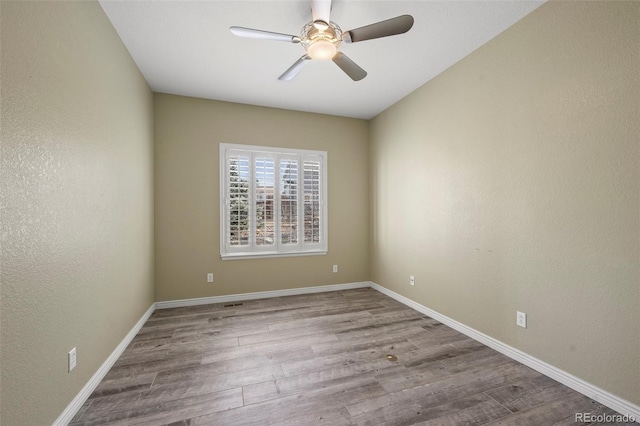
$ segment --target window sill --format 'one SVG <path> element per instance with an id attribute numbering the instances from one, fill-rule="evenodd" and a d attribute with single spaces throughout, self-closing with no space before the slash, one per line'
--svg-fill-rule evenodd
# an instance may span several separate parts
<path id="1" fill-rule="evenodd" d="M 326 250 L 316 250 L 312 251 L 307 251 L 285 252 L 273 252 L 251 253 L 239 253 L 225 254 L 220 256 L 222 260 L 235 260 L 252 259 L 267 258 L 288 257 L 307 256 L 322 255 L 326 255 L 328 251 Z"/>

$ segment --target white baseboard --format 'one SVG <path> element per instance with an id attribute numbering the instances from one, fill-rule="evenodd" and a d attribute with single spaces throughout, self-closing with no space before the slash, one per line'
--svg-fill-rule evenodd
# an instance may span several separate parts
<path id="1" fill-rule="evenodd" d="M 636 421 L 640 421 L 640 406 L 634 404 L 581 379 L 489 336 L 422 305 L 406 297 L 392 291 L 371 281 L 370 286 L 374 289 L 430 317 L 515 360 L 547 376 L 624 415 L 634 416 Z"/>
<path id="2" fill-rule="evenodd" d="M 309 287 L 279 290 L 218 296 L 188 299 L 184 299 L 156 302 L 156 308 L 161 309 L 190 306 L 219 303 L 224 303 L 240 301 L 297 295 L 313 293 L 327 292 L 344 290 L 370 287 L 370 282 L 360 282 Z"/>
<path id="3" fill-rule="evenodd" d="M 119 357 L 136 335 L 155 310 L 155 304 L 154 302 L 124 338 L 95 373 L 66 408 L 60 415 L 53 424 L 53 426 L 66 426 L 73 418 L 91 394 L 99 384 Z"/>

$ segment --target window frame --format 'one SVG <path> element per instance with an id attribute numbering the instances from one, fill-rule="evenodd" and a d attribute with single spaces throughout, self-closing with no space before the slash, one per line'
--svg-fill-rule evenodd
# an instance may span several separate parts
<path id="1" fill-rule="evenodd" d="M 325 255 L 328 251 L 328 184 L 327 173 L 328 153 L 324 151 L 224 143 L 220 143 L 219 162 L 220 191 L 219 195 L 220 211 L 220 257 L 224 260 L 298 256 Z M 230 201 L 229 156 L 240 155 L 249 157 L 248 187 L 249 201 L 249 237 L 247 246 L 230 246 L 230 221 L 231 211 L 228 207 Z M 273 201 L 274 241 L 273 248 L 256 243 L 256 209 L 257 200 L 256 157 L 274 159 L 274 187 Z M 297 243 L 287 245 L 281 241 L 281 160 L 297 159 L 297 186 L 296 223 Z M 304 180 L 305 162 L 318 162 L 320 174 L 319 225 L 319 242 L 305 242 L 305 215 L 305 187 Z"/>

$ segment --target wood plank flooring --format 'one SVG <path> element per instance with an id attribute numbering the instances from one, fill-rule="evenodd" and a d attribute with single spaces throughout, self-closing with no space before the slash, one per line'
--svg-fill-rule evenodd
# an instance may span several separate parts
<path id="1" fill-rule="evenodd" d="M 372 289 L 368 288 L 336 292 L 160 310 L 154 313 L 72 421 L 71 425 L 268 425 L 412 425 L 561 425 L 574 424 L 574 412 L 617 413 Z M 399 360 L 390 362 L 386 355 L 395 355 Z"/>

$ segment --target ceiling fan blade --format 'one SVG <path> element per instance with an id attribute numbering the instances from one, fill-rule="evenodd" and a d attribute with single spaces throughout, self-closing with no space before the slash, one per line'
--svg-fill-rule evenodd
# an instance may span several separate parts
<path id="1" fill-rule="evenodd" d="M 415 19 L 410 15 L 402 15 L 397 17 L 344 32 L 342 36 L 343 41 L 349 43 L 353 43 L 373 39 L 400 34 L 407 32 L 412 28 Z"/>
<path id="2" fill-rule="evenodd" d="M 277 78 L 283 81 L 290 80 L 298 74 L 300 70 L 304 67 L 306 61 L 311 60 L 311 57 L 305 54 L 300 58 L 288 69 L 284 73 Z"/>
<path id="3" fill-rule="evenodd" d="M 235 35 L 241 37 L 270 40 L 290 42 L 293 43 L 298 43 L 302 40 L 297 36 L 284 34 L 254 29 L 235 26 L 231 26 L 230 31 Z"/>
<path id="4" fill-rule="evenodd" d="M 337 52 L 332 59 L 351 79 L 355 81 L 359 81 L 366 77 L 367 72 L 359 66 L 348 57 L 341 52 Z"/>
<path id="5" fill-rule="evenodd" d="M 319 21 L 317 20 L 323 21 L 326 23 L 330 23 L 331 0 L 312 0 L 311 3 L 312 13 L 312 17 L 313 21 Z"/>

